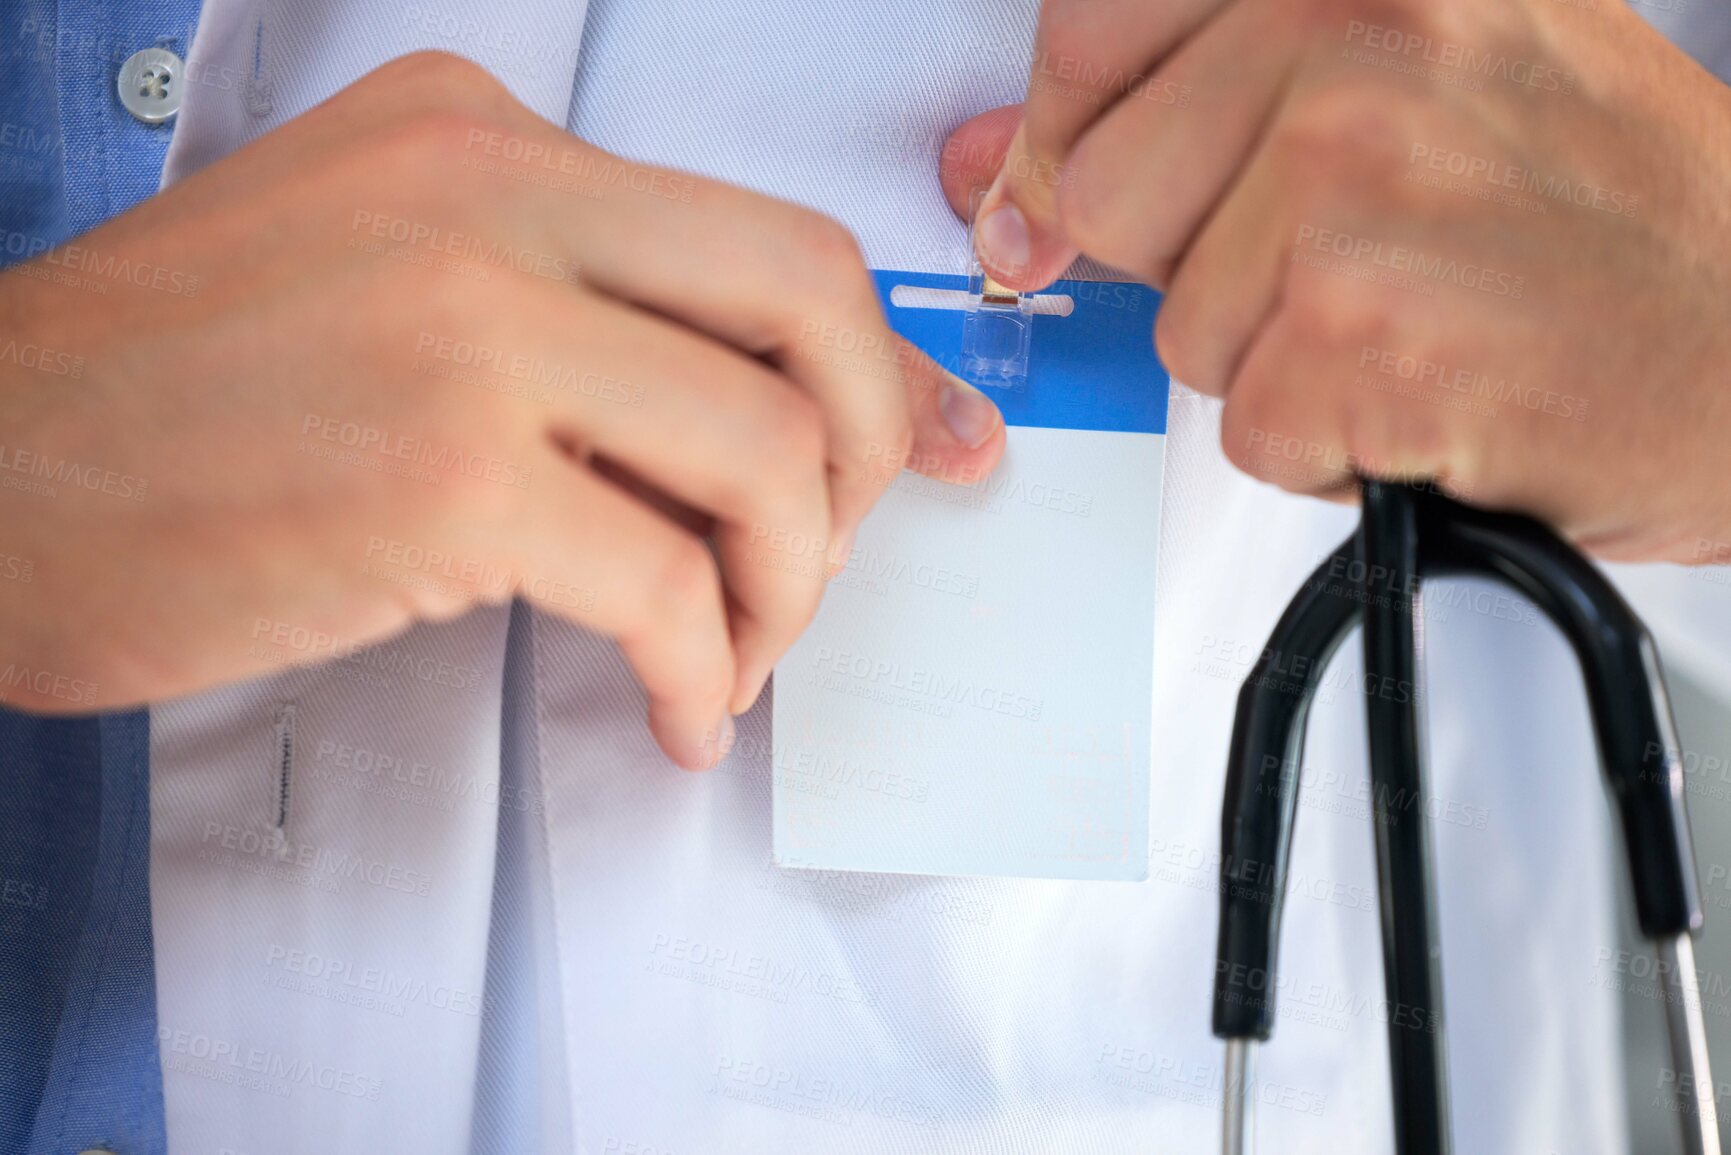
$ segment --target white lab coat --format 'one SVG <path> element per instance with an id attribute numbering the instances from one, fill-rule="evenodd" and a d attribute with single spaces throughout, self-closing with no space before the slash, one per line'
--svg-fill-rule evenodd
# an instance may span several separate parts
<path id="1" fill-rule="evenodd" d="M 370 656 L 200 695 L 153 711 L 152 888 L 170 1149 L 181 1152 L 458 1151 L 477 1148 L 626 1153 L 1121 1153 L 1207 1150 L 1217 1142 L 1221 1058 L 1208 1028 L 1222 769 L 1236 687 L 1297 582 L 1352 526 L 1349 512 L 1285 496 L 1231 472 L 1217 450 L 1218 404 L 1177 389 L 1171 409 L 1157 625 L 1152 881 L 1122 884 L 818 874 L 771 868 L 767 703 L 742 720 L 738 753 L 718 772 L 692 777 L 665 763 L 644 731 L 642 697 L 612 644 L 549 617 L 488 610 L 406 635 Z M 848 223 L 874 267 L 951 272 L 966 240 L 935 184 L 944 133 L 974 112 L 1019 98 L 1036 5 L 690 0 L 671 5 L 583 0 L 448 0 L 436 11 L 361 0 L 208 0 L 193 57 L 262 66 L 263 103 L 189 91 L 165 180 L 210 162 L 396 54 L 439 46 L 486 62 L 536 111 L 613 151 L 741 183 L 818 207 Z M 1434 600 L 1429 667 L 1446 1004 L 1459 1150 L 1612 1152 L 1624 1135 L 1618 1017 L 1601 958 L 1615 947 L 1610 829 L 1576 674 L 1560 640 L 1490 588 L 1442 587 Z M 1341 1154 L 1389 1149 L 1385 1033 L 1355 655 L 1348 648 L 1315 710 L 1283 941 L 1280 1025 L 1259 1066 L 1263 1151 Z M 284 850 L 260 844 L 277 805 L 278 711 L 294 703 L 295 784 Z M 1724 585 L 1681 621 L 1727 616 Z M 487 971 L 489 922 L 505 930 Z"/>

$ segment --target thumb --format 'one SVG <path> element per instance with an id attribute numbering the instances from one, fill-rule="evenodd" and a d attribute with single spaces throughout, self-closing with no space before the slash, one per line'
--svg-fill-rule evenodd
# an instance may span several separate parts
<path id="1" fill-rule="evenodd" d="M 1028 149 L 1026 125 L 1019 126 L 991 185 L 981 204 L 973 233 L 981 267 L 1003 285 L 1026 292 L 1042 288 L 1058 278 L 1078 255 L 1078 250 L 1064 237 L 1058 218 L 1058 189 L 1067 171 L 1062 162 L 1036 156 Z"/>
<path id="2" fill-rule="evenodd" d="M 945 482 L 972 484 L 983 479 L 997 465 L 1005 450 L 1006 434 L 1002 415 L 993 401 L 981 391 L 939 366 L 914 346 L 904 341 L 900 359 L 904 367 L 912 436 L 908 460 L 897 465 Z"/>
<path id="3" fill-rule="evenodd" d="M 1061 162 L 1030 153 L 1020 106 L 1010 105 L 984 112 L 957 127 L 946 142 L 940 162 L 940 181 L 952 209 L 965 219 L 978 189 L 986 188 L 975 227 L 975 243 L 982 268 L 1001 284 L 1025 291 L 1041 288 L 1059 277 L 1079 253 L 1064 237 L 1058 221 L 1058 191 L 1068 171 Z"/>

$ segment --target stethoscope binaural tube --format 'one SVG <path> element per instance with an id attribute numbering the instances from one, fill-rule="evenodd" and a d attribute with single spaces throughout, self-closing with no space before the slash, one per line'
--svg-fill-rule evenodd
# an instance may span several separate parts
<path id="1" fill-rule="evenodd" d="M 1274 1019 L 1275 962 L 1308 709 L 1328 661 L 1355 623 L 1366 622 L 1366 686 L 1393 688 L 1367 697 L 1374 794 L 1409 788 L 1423 802 L 1418 597 L 1426 576 L 1491 575 L 1510 584 L 1544 610 L 1574 647 L 1586 683 L 1601 760 L 1619 811 L 1641 929 L 1656 945 L 1668 975 L 1667 1020 L 1677 1087 L 1687 1090 L 1680 1114 L 1686 1151 L 1719 1155 L 1718 1129 L 1690 936 L 1701 924 L 1678 743 L 1656 650 L 1644 626 L 1601 573 L 1547 528 L 1530 518 L 1471 509 L 1428 490 L 1367 482 L 1364 525 L 1315 572 L 1291 603 L 1241 690 L 1229 758 L 1222 828 L 1221 912 L 1212 1028 L 1229 1045 L 1223 1131 L 1228 1152 L 1248 1150 L 1254 1045 L 1270 1037 Z M 1428 849 L 1422 817 L 1390 826 L 1379 813 L 1377 836 L 1388 998 L 1423 1010 L 1426 1031 L 1390 1032 L 1397 1150 L 1408 1155 L 1448 1150 L 1446 1066 Z"/>

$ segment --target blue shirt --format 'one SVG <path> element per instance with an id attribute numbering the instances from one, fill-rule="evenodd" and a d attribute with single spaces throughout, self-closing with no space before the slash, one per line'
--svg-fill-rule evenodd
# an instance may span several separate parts
<path id="1" fill-rule="evenodd" d="M 0 709 L 0 1152 L 64 1155 L 98 1146 L 129 1155 L 160 1155 L 166 1148 L 158 1051 L 149 899 L 148 718 L 144 711 L 87 718 L 43 719 Z M 137 50 L 159 44 L 185 58 L 199 9 L 197 0 L 136 0 L 124 5 L 57 5 L 46 0 L 13 0 L 2 36 L 8 82 L 0 91 L 0 263 L 12 264 L 92 228 L 156 192 L 172 126 L 142 125 L 119 105 L 116 77 L 121 63 Z"/>

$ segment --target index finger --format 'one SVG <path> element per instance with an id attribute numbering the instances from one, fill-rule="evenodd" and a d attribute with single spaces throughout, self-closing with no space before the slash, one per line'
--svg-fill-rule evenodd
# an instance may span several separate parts
<path id="1" fill-rule="evenodd" d="M 620 226 L 586 231 L 580 241 L 584 280 L 612 294 L 652 308 L 769 362 L 820 403 L 827 438 L 826 453 L 835 543 L 844 546 L 903 463 L 946 480 L 984 476 L 1002 455 L 1002 421 L 990 401 L 932 363 L 893 332 L 884 315 L 873 279 L 850 232 L 817 212 L 731 186 L 683 175 L 690 198 L 676 202 L 641 196 L 606 202 Z M 658 243 L 644 245 L 640 238 L 653 229 Z"/>
<path id="2" fill-rule="evenodd" d="M 566 137 L 583 156 L 648 177 L 610 188 L 574 213 L 568 197 L 548 193 L 546 223 L 561 232 L 580 266 L 582 283 L 675 320 L 773 366 L 780 381 L 814 399 L 821 424 L 830 527 L 818 556 L 764 559 L 761 550 L 749 551 L 759 569 L 773 568 L 781 585 L 813 569 L 834 568 L 847 557 L 860 521 L 905 464 L 948 480 L 981 478 L 997 461 L 1005 444 L 1002 418 L 988 398 L 945 373 L 891 331 L 857 244 L 845 227 L 813 211 L 732 186 L 615 158 Z M 722 566 L 732 605 L 751 621 L 766 622 L 788 607 L 748 594 L 767 580 L 744 553 L 723 550 Z M 771 629 L 741 655 L 736 708 L 750 705 L 790 637 Z M 777 534 L 803 526 L 723 526 L 717 537 L 777 540 Z M 742 455 L 738 470 L 763 469 L 766 464 Z"/>

